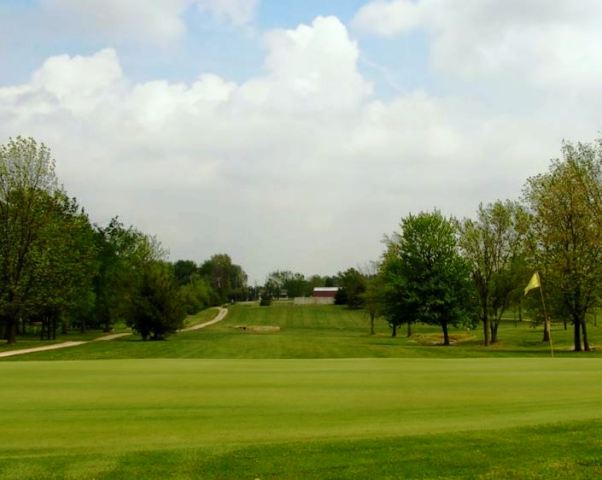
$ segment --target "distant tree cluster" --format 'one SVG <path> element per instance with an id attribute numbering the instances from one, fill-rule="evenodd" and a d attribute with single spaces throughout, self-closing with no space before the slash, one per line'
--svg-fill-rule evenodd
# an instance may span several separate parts
<path id="1" fill-rule="evenodd" d="M 92 225 L 86 212 L 60 185 L 55 172 L 55 163 L 48 148 L 30 138 L 16 137 L 0 147 L 0 337 L 14 344 L 18 335 L 33 325 L 39 328 L 42 338 L 54 339 L 58 330 L 99 328 L 110 331 L 116 323 L 121 322 L 132 327 L 145 339 L 161 339 L 180 328 L 187 313 L 194 313 L 203 308 L 243 296 L 246 285 L 246 275 L 240 266 L 233 265 L 228 255 L 216 255 L 198 267 L 192 262 L 177 262 L 173 265 L 166 261 L 166 253 L 156 239 L 132 227 L 126 227 L 116 217 L 105 226 Z"/>
<path id="2" fill-rule="evenodd" d="M 215 254 L 209 259 L 197 265 L 193 260 L 178 260 L 173 265 L 174 273 L 177 281 L 180 286 L 187 313 L 192 314 L 206 307 L 230 302 L 256 298 L 253 289 L 247 286 L 247 275 L 241 266 L 233 263 L 229 255 L 225 254 Z"/>
<path id="3" fill-rule="evenodd" d="M 364 302 L 363 293 L 366 287 L 367 275 L 354 268 L 349 269 L 331 276 L 312 275 L 306 278 L 303 274 L 285 270 L 278 270 L 269 274 L 261 290 L 261 298 L 271 300 L 275 298 L 283 298 L 310 297 L 316 287 L 339 287 L 335 300 L 336 305 L 346 305 L 350 308 L 361 308 Z"/>

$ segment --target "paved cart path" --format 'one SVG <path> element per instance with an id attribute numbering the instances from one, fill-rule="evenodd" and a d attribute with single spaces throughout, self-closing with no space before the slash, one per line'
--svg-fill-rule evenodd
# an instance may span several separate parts
<path id="1" fill-rule="evenodd" d="M 86 341 L 68 341 L 60 343 L 31 348 L 5 351 L 0 353 L 0 358 L 39 352 L 73 347 L 89 343 L 101 341 L 109 341 L 133 334 L 130 331 L 125 333 L 110 334 Z M 217 315 L 213 320 L 180 330 L 180 332 L 184 332 L 198 330 L 217 323 L 221 321 L 226 317 L 228 310 L 220 307 Z"/>
<path id="2" fill-rule="evenodd" d="M 192 331 L 204 328 L 215 324 L 223 320 L 226 316 L 229 311 L 225 308 L 219 307 L 219 311 L 217 315 L 213 320 L 199 324 L 180 330 L 178 332 L 185 332 Z"/>
<path id="3" fill-rule="evenodd" d="M 16 350 L 12 350 L 0 352 L 0 358 L 38 352 L 73 347 L 88 343 L 100 341 L 107 341 L 126 336 L 131 335 L 131 333 L 126 333 L 110 334 L 87 341 L 68 341 L 55 344 Z"/>

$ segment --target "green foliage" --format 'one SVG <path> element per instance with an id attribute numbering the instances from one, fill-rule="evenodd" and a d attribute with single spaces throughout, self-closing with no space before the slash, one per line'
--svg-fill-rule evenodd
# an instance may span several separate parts
<path id="1" fill-rule="evenodd" d="M 156 240 L 131 227 L 126 227 L 114 217 L 106 227 L 97 229 L 97 242 L 99 253 L 99 272 L 95 280 L 94 288 L 97 300 L 95 308 L 96 325 L 103 325 L 106 332 L 110 331 L 115 322 L 119 321 L 132 322 L 130 316 L 132 312 L 131 303 L 133 298 L 140 287 L 145 269 L 149 263 L 159 260 L 164 256 L 164 252 Z"/>
<path id="2" fill-rule="evenodd" d="M 57 323 L 60 317 L 66 323 L 69 317 L 82 317 L 88 314 L 94 301 L 90 288 L 90 280 L 94 275 L 96 265 L 93 232 L 87 217 L 74 199 L 69 199 L 59 186 L 54 170 L 54 162 L 47 147 L 30 138 L 16 137 L 0 147 L 0 327 L 9 343 L 15 343 L 19 321 L 23 327 L 29 319 L 34 318 L 43 322 L 48 337 L 54 337 Z"/>
<path id="3" fill-rule="evenodd" d="M 199 270 L 195 262 L 190 260 L 178 260 L 173 264 L 174 274 L 176 279 L 179 285 L 182 286 L 191 283 L 199 274 Z"/>
<path id="4" fill-rule="evenodd" d="M 287 296 L 291 298 L 302 297 L 306 295 L 308 288 L 308 283 L 303 274 L 290 271 L 276 271 L 269 274 L 266 283 L 272 292 L 272 296 L 280 296 L 281 292 L 285 291 Z"/>
<path id="5" fill-rule="evenodd" d="M 398 294 L 399 298 L 392 298 L 391 294 L 386 296 L 387 310 L 391 314 L 401 318 L 410 316 L 415 321 L 442 326 L 444 337 L 444 344 L 449 345 L 448 325 L 472 325 L 474 321 L 473 302 L 469 265 L 460 255 L 458 250 L 456 225 L 454 220 L 443 217 L 439 211 L 431 213 L 421 213 L 417 215 L 410 215 L 402 220 L 401 233 L 389 241 L 389 249 L 385 257 L 385 278 L 392 282 L 393 292 Z"/>
<path id="6" fill-rule="evenodd" d="M 128 325 L 140 334 L 143 339 L 162 340 L 182 327 L 186 313 L 182 305 L 178 284 L 169 265 L 163 262 L 154 261 L 144 265 L 139 286 L 133 293 L 130 306 L 131 311 L 127 321 Z"/>
<path id="7" fill-rule="evenodd" d="M 259 305 L 263 307 L 270 306 L 274 297 L 274 296 L 278 296 L 280 291 L 278 286 L 272 280 L 268 280 L 264 286 L 261 292 L 260 297 L 260 301 Z"/>
<path id="8" fill-rule="evenodd" d="M 370 334 L 375 335 L 375 328 L 374 324 L 375 318 L 383 314 L 383 307 L 385 291 L 385 283 L 382 275 L 379 271 L 379 273 L 371 276 L 366 279 L 366 286 L 365 290 L 362 294 L 362 298 L 365 310 L 366 310 L 370 318 Z"/>
<path id="9" fill-rule="evenodd" d="M 241 266 L 234 264 L 228 254 L 216 254 L 202 264 L 199 268 L 199 273 L 208 280 L 211 286 L 216 293 L 219 299 L 219 303 L 234 300 L 244 300 L 246 296 L 247 280 L 247 276 Z"/>
<path id="10" fill-rule="evenodd" d="M 366 289 L 366 277 L 355 268 L 349 268 L 349 269 L 338 275 L 340 288 L 335 299 L 337 304 L 345 304 L 350 308 L 361 308 L 364 302 L 363 295 Z"/>
<path id="11" fill-rule="evenodd" d="M 574 327 L 574 347 L 577 351 L 590 349 L 587 333 L 586 314 L 599 302 L 602 291 L 602 250 L 601 246 L 602 230 L 602 146 L 599 141 L 597 145 L 564 143 L 562 160 L 553 161 L 547 173 L 538 175 L 529 179 L 525 191 L 525 198 L 533 214 L 531 252 L 532 264 L 540 270 L 543 289 L 553 314 L 569 317 Z"/>
<path id="12" fill-rule="evenodd" d="M 508 201 L 504 202 L 498 201 L 491 204 L 479 206 L 476 220 L 466 219 L 461 226 L 460 244 L 463 255 L 471 266 L 471 275 L 479 301 L 480 316 L 484 330 L 484 342 L 486 346 L 497 341 L 498 328 L 502 317 L 512 304 L 518 301 L 522 292 L 522 283 L 526 273 L 525 256 L 525 244 L 530 225 L 530 217 L 524 208 L 516 202 Z"/>
<path id="13" fill-rule="evenodd" d="M 187 314 L 192 315 L 212 305 L 215 305 L 217 300 L 215 293 L 211 288 L 207 280 L 198 276 L 196 277 L 192 276 L 191 280 L 180 288 L 180 298 L 183 306 Z M 178 281 L 176 276 L 176 281 Z"/>

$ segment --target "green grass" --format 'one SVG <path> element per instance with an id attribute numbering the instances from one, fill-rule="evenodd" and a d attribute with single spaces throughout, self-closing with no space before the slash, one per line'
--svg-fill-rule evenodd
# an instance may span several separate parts
<path id="1" fill-rule="evenodd" d="M 558 358 L 550 358 L 547 346 L 541 343 L 541 328 L 534 329 L 527 323 L 503 322 L 499 344 L 489 348 L 481 347 L 481 331 L 451 331 L 458 343 L 450 347 L 439 346 L 439 329 L 416 325 L 414 336 L 391 339 L 385 322 L 377 321 L 377 336 L 368 336 L 368 320 L 364 312 L 337 307 L 276 304 L 271 307 L 233 306 L 223 322 L 202 330 L 177 334 L 162 342 L 143 342 L 135 336 L 0 360 L 1 391 L 0 398 L 0 479 L 251 479 L 501 479 L 590 479 L 602 477 L 602 361 L 599 350 L 585 354 L 570 352 L 571 332 L 555 324 L 553 334 Z M 254 333 L 236 327 L 258 325 L 279 326 L 278 333 Z M 209 321 L 217 311 L 209 310 L 188 319 L 189 325 Z M 602 336 L 599 328 L 590 324 L 591 343 L 597 344 Z"/>
<path id="2" fill-rule="evenodd" d="M 88 341 L 108 334 L 100 330 L 88 330 L 83 333 L 73 330 L 65 334 L 57 332 L 56 339 L 52 340 L 40 340 L 39 333 L 29 332 L 27 334 L 19 335 L 17 339 L 17 343 L 13 344 L 0 343 L 0 352 L 16 350 L 39 347 L 61 343 L 68 341 Z M 116 333 L 116 331 L 110 333 Z"/>
<path id="3" fill-rule="evenodd" d="M 585 476 L 601 473 L 602 359 L 494 359 L 468 359 L 192 360 L 136 360 L 2 363 L 0 371 L 4 382 L 0 399 L 0 478 L 364 478 L 372 471 L 395 478 L 475 478 L 475 473 L 487 473 L 489 478 L 521 478 L 553 478 L 558 455 L 564 472 Z M 545 455 L 546 468 L 539 470 L 540 455 Z M 577 442 L 566 443 L 566 432 Z"/>
<path id="4" fill-rule="evenodd" d="M 202 330 L 177 334 L 162 342 L 142 342 L 138 336 L 125 337 L 111 342 L 101 342 L 68 349 L 30 354 L 12 361 L 33 360 L 58 360 L 136 358 L 396 358 L 449 358 L 550 356 L 549 347 L 542 342 L 542 327 L 533 328 L 530 322 L 502 322 L 499 333 L 500 343 L 487 348 L 482 346 L 481 328 L 471 331 L 452 329 L 451 334 L 461 341 L 455 345 L 447 347 L 432 344 L 442 341 L 439 328 L 417 324 L 412 338 L 406 338 L 404 328 L 400 329 L 398 338 L 391 338 L 389 328 L 383 320 L 377 320 L 377 334 L 370 337 L 368 319 L 364 311 L 332 306 L 296 306 L 289 303 L 262 307 L 245 305 L 230 307 L 228 315 L 223 322 Z M 563 330 L 562 324 L 553 324 L 553 338 L 557 356 L 584 356 L 572 351 L 572 330 Z M 277 325 L 282 329 L 275 333 L 249 333 L 234 327 L 243 325 Z M 602 328 L 590 324 L 589 329 L 591 343 L 595 346 L 602 341 Z M 602 349 L 597 349 L 586 356 L 602 356 Z M 214 315 L 215 310 L 207 310 L 201 315 Z"/>
<path id="5" fill-rule="evenodd" d="M 184 322 L 184 328 L 189 327 L 210 321 L 215 318 L 219 311 L 219 308 L 208 308 L 193 315 L 188 315 Z"/>

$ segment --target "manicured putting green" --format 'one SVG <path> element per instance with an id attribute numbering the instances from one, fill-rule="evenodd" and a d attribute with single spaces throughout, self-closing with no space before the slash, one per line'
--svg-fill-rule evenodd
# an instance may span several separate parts
<path id="1" fill-rule="evenodd" d="M 51 472 L 59 478 L 122 478 L 124 457 L 143 464 L 163 459 L 170 464 L 190 451 L 206 459 L 244 449 L 262 449 L 284 452 L 290 442 L 310 452 L 316 442 L 378 442 L 388 443 L 387 439 L 466 432 L 483 433 L 515 427 L 525 428 L 560 422 L 584 422 L 602 418 L 602 359 L 488 359 L 391 359 L 237 360 L 161 359 L 57 362 L 5 362 L 0 364 L 3 386 L 0 398 L 0 476 L 7 478 L 19 471 L 19 478 L 36 478 L 36 472 Z M 261 468 L 260 455 L 250 455 L 246 464 Z M 182 472 L 174 465 L 175 478 L 202 478 Z M 257 478 L 218 472 L 214 478 Z M 353 465 L 353 455 L 332 460 Z M 77 471 L 61 471 L 80 464 Z"/>

